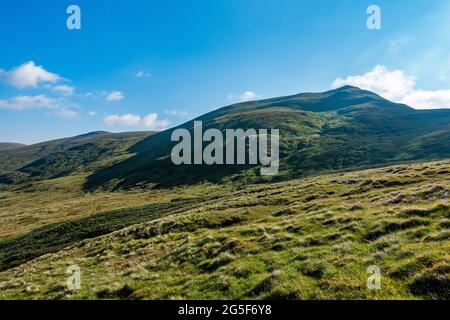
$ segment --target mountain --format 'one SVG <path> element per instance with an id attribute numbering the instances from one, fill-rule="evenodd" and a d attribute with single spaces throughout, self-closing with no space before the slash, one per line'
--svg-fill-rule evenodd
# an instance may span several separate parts
<path id="1" fill-rule="evenodd" d="M 232 105 L 201 116 L 205 128 L 280 128 L 282 159 L 280 174 L 273 177 L 260 177 L 256 166 L 172 166 L 170 159 L 172 129 L 158 133 L 143 132 L 121 133 L 96 132 L 0 152 L 0 299 L 373 299 L 450 299 L 450 262 L 448 251 L 450 243 L 449 110 L 417 111 L 405 105 L 393 103 L 373 93 L 351 86 L 322 93 L 309 93 Z M 66 269 L 74 264 L 81 268 L 83 280 L 80 290 L 68 290 Z M 367 290 L 368 266 L 382 267 L 382 290 Z M 179 126 L 192 130 L 192 121 Z M 382 166 L 358 171 L 353 168 Z M 440 161 L 424 161 L 435 158 L 448 158 Z M 196 183 L 211 180 L 218 183 Z"/>
<path id="2" fill-rule="evenodd" d="M 0 142 L 0 152 L 2 151 L 14 149 L 19 148 L 24 146 L 26 145 L 18 143 Z"/>
<path id="3" fill-rule="evenodd" d="M 111 133 L 102 131 L 98 131 L 73 137 L 55 140 L 0 152 L 0 183 L 15 183 L 36 180 L 50 179 L 76 173 L 85 170 L 93 170 L 105 166 L 110 165 L 116 161 L 120 161 L 130 156 L 127 151 L 128 148 L 139 141 L 153 134 L 153 132 L 143 132 Z"/>
<path id="4" fill-rule="evenodd" d="M 84 190 L 130 188 L 138 186 L 155 188 L 195 184 L 203 182 L 242 184 L 286 180 L 326 172 L 367 168 L 391 164 L 427 160 L 437 160 L 450 157 L 450 110 L 416 110 L 406 105 L 389 101 L 372 92 L 349 86 L 320 93 L 304 93 L 288 96 L 240 103 L 220 108 L 174 128 L 159 133 L 130 133 L 114 134 L 101 131 L 0 152 L 0 183 L 10 183 L 55 178 L 81 171 L 88 175 Z M 218 165 L 173 165 L 170 155 L 175 142 L 171 142 L 171 133 L 178 128 L 185 128 L 192 132 L 194 121 L 202 121 L 204 131 L 210 128 L 216 128 L 222 131 L 229 129 L 280 129 L 280 172 L 274 176 L 260 176 L 258 166 Z"/>
<path id="5" fill-rule="evenodd" d="M 213 111 L 180 126 L 151 136 L 132 146 L 129 151 L 135 155 L 123 161 L 97 171 L 88 178 L 86 189 L 92 189 L 113 184 L 118 188 L 126 188 L 138 185 L 149 185 L 158 187 L 193 184 L 204 181 L 219 182 L 232 181 L 241 183 L 284 180 L 329 171 L 363 168 L 411 161 L 440 159 L 450 157 L 450 110 L 416 110 L 406 105 L 391 102 L 372 92 L 349 86 L 321 93 L 305 93 L 289 96 L 235 104 Z M 204 130 L 209 128 L 228 129 L 261 129 L 280 129 L 280 173 L 272 177 L 261 177 L 254 166 L 204 165 L 176 166 L 171 163 L 170 154 L 175 143 L 170 141 L 172 131 L 178 128 L 186 128 L 192 132 L 194 120 L 202 121 Z"/>

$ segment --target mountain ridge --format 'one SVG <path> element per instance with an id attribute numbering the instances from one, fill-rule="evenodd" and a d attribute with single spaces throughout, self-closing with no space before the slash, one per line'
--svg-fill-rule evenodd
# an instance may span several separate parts
<path id="1" fill-rule="evenodd" d="M 244 182 L 267 181 L 267 178 L 256 176 L 251 167 L 223 166 L 202 166 L 201 170 L 193 166 L 175 166 L 170 163 L 170 151 L 174 144 L 170 142 L 171 132 L 179 127 L 193 131 L 193 121 L 202 121 L 204 130 L 215 127 L 220 130 L 240 128 L 244 129 L 253 128 L 280 129 L 281 139 L 281 150 L 280 175 L 269 179 L 288 179 L 322 171 L 331 171 L 356 167 L 368 167 L 419 159 L 430 160 L 439 159 L 450 156 L 450 147 L 445 139 L 450 136 L 449 126 L 450 110 L 441 110 L 421 112 L 406 105 L 392 102 L 372 92 L 349 86 L 320 93 L 303 93 L 282 97 L 238 103 L 218 109 L 176 127 L 142 140 L 129 149 L 135 155 L 123 162 L 95 173 L 89 177 L 86 187 L 92 189 L 116 181 L 118 187 L 132 187 L 142 183 L 148 183 L 158 186 L 169 186 L 206 181 L 218 182 L 231 177 Z M 427 142 L 439 141 L 436 146 L 430 147 Z M 426 138 L 431 133 L 437 134 L 436 139 Z"/>
<path id="2" fill-rule="evenodd" d="M 10 142 L 0 142 L 0 151 L 10 150 L 15 149 L 26 146 L 25 144 Z"/>
<path id="3" fill-rule="evenodd" d="M 21 182 L 31 175 L 34 179 L 47 179 L 69 174 L 71 170 L 84 170 L 88 175 L 85 187 L 86 191 L 102 188 L 165 187 L 206 182 L 223 183 L 227 181 L 246 183 L 285 180 L 323 172 L 375 167 L 396 163 L 443 159 L 450 156 L 450 110 L 416 110 L 406 105 L 392 102 L 372 92 L 351 86 L 346 86 L 320 93 L 302 93 L 281 97 L 239 103 L 219 108 L 173 128 L 158 133 L 130 133 L 114 134 L 101 131 L 96 131 L 71 138 L 56 140 L 49 143 L 52 147 L 43 147 L 47 143 L 30 146 L 18 150 L 40 150 L 31 157 L 27 152 L 27 161 L 20 161 L 25 155 L 14 157 L 18 152 L 3 152 L 0 156 L 0 173 L 22 176 Z M 216 128 L 222 131 L 229 129 L 279 129 L 281 137 L 280 144 L 280 173 L 273 177 L 262 177 L 257 174 L 257 166 L 218 165 L 206 166 L 174 166 L 170 159 L 171 150 L 175 143 L 170 141 L 171 133 L 178 128 L 184 128 L 192 132 L 194 121 L 202 121 L 204 130 Z M 122 140 L 123 144 L 118 150 L 105 143 L 96 144 L 102 139 Z M 49 165 L 57 168 L 51 172 L 44 170 Z M 12 183 L 16 180 L 8 178 L 0 180 Z M 79 163 L 75 167 L 68 164 L 73 161 Z M 66 147 L 54 147 L 62 142 Z M 12 159 L 20 159 L 12 166 Z M 120 151 L 110 153 L 109 148 Z M 66 165 L 58 165 L 62 160 Z"/>
<path id="4" fill-rule="evenodd" d="M 127 154 L 126 150 L 138 141 L 154 133 L 155 132 L 135 132 L 113 133 L 102 131 L 97 131 L 66 138 L 57 139 L 21 147 L 17 149 L 7 150 L 0 153 L 0 184 L 4 183 L 8 184 L 37 179 L 39 180 L 59 177 L 86 169 L 93 165 L 106 165 L 116 158 L 119 159 Z"/>

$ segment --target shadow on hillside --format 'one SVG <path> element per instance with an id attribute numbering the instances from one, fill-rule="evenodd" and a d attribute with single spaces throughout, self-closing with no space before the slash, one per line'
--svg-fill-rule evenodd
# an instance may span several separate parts
<path id="1" fill-rule="evenodd" d="M 192 185 L 203 182 L 209 182 L 216 183 L 221 182 L 224 178 L 234 174 L 238 174 L 255 166 L 247 165 L 174 165 L 170 156 L 172 148 L 177 143 L 169 141 L 172 130 L 168 130 L 149 137 L 131 147 L 128 151 L 136 154 L 128 159 L 97 171 L 88 177 L 84 187 L 84 191 L 92 191 L 103 186 L 109 189 L 128 189 L 143 184 L 153 184 L 155 188 L 164 187 L 174 187 L 179 186 Z"/>
<path id="2" fill-rule="evenodd" d="M 207 197 L 201 197 L 192 199 L 177 199 L 177 201 L 157 204 L 153 204 L 131 208 L 122 209 L 91 216 L 74 221 L 70 221 L 52 224 L 30 232 L 21 236 L 4 240 L 0 242 L 0 272 L 9 269 L 46 254 L 56 252 L 64 248 L 74 244 L 84 239 L 92 238 L 107 234 L 125 227 L 136 224 L 157 219 L 164 216 L 185 211 L 213 198 Z"/>

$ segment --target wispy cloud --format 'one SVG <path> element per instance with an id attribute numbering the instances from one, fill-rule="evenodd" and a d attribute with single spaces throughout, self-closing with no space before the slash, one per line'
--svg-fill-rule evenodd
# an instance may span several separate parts
<path id="1" fill-rule="evenodd" d="M 66 96 L 70 96 L 74 94 L 75 88 L 76 87 L 65 85 L 58 85 L 52 87 L 51 90 L 62 94 Z"/>
<path id="2" fill-rule="evenodd" d="M 136 73 L 136 77 L 141 78 L 148 78 L 152 76 L 151 73 L 147 72 L 143 70 L 141 70 Z"/>
<path id="3" fill-rule="evenodd" d="M 372 91 L 386 98 L 395 102 L 404 103 L 412 107 L 419 109 L 450 108 L 450 89 L 438 90 L 430 90 L 416 89 L 416 77 L 408 75 L 401 70 L 390 70 L 384 66 L 376 66 L 373 70 L 361 75 L 349 76 L 345 78 L 338 78 L 332 83 L 332 87 L 335 88 L 345 85 L 352 85 L 363 89 Z"/>
<path id="4" fill-rule="evenodd" d="M 112 91 L 114 92 L 107 93 L 106 96 L 106 100 L 111 102 L 112 101 L 119 101 L 124 99 L 125 97 L 122 91 Z"/>
<path id="5" fill-rule="evenodd" d="M 22 111 L 36 109 L 47 109 L 52 110 L 55 115 L 65 118 L 75 118 L 77 114 L 75 111 L 71 110 L 72 105 L 74 104 L 68 105 L 63 101 L 64 100 L 51 98 L 43 94 L 39 95 L 33 96 L 26 96 L 24 95 L 13 97 L 7 100 L 0 100 L 0 109 L 7 109 L 17 111 Z"/>
<path id="6" fill-rule="evenodd" d="M 163 130 L 168 128 L 171 123 L 168 119 L 163 119 L 159 120 L 157 113 L 151 113 L 143 117 L 133 114 L 116 115 L 118 114 L 110 115 L 106 116 L 104 119 L 105 124 L 109 126 L 125 126 L 140 127 L 144 127 L 149 130 Z"/>
<path id="7" fill-rule="evenodd" d="M 392 55 L 396 55 L 401 51 L 409 44 L 410 44 L 412 40 L 412 36 L 410 35 L 403 35 L 390 40 L 388 46 L 388 53 Z"/>
<path id="8" fill-rule="evenodd" d="M 231 101 L 238 101 L 242 102 L 254 100 L 258 98 L 258 96 L 255 92 L 251 91 L 245 91 L 239 94 L 231 93 L 227 95 L 227 99 Z"/>
<path id="9" fill-rule="evenodd" d="M 191 112 L 183 110 L 169 109 L 171 110 L 165 110 L 165 112 L 164 113 L 169 116 L 179 117 L 182 118 L 191 119 L 196 116 L 196 113 Z"/>
<path id="10" fill-rule="evenodd" d="M 18 88 L 24 88 L 31 87 L 35 88 L 42 84 L 51 84 L 56 83 L 62 79 L 58 74 L 50 72 L 46 70 L 41 66 L 37 66 L 34 61 L 29 61 L 9 71 L 7 71 L 0 69 L 0 79 L 4 81 L 9 84 Z"/>
<path id="11" fill-rule="evenodd" d="M 0 108 L 5 109 L 9 109 L 19 111 L 44 108 L 51 109 L 56 109 L 59 104 L 57 100 L 50 98 L 43 94 L 35 96 L 19 96 L 11 98 L 7 100 L 0 100 Z"/>
<path id="12" fill-rule="evenodd" d="M 71 119 L 73 119 L 77 117 L 78 113 L 70 109 L 64 108 L 59 108 L 61 109 L 56 109 L 53 113 L 58 116 L 62 118 Z"/>
<path id="13" fill-rule="evenodd" d="M 45 89 L 57 93 L 61 94 L 66 97 L 74 94 L 75 87 L 57 83 L 61 81 L 66 80 L 57 74 L 46 70 L 42 66 L 36 65 L 35 61 L 29 61 L 9 71 L 0 69 L 0 80 L 20 89 L 33 88 Z M 22 111 L 36 109 L 43 109 L 52 110 L 53 114 L 63 118 L 73 119 L 77 116 L 77 112 L 71 109 L 78 107 L 78 105 L 70 102 L 65 99 L 49 97 L 45 94 L 37 95 L 20 95 L 6 99 L 0 100 L 0 109 L 7 109 L 17 111 Z"/>
<path id="14" fill-rule="evenodd" d="M 166 129 L 170 126 L 170 121 L 166 119 L 162 119 L 160 120 L 158 119 L 158 115 L 155 113 L 151 113 L 147 115 L 142 119 L 144 126 L 150 130 L 161 130 Z"/>
<path id="15" fill-rule="evenodd" d="M 13 97 L 7 100 L 0 100 L 0 108 L 7 109 L 15 110 L 16 111 L 20 111 L 41 108 L 54 109 L 58 108 L 59 104 L 57 100 L 48 97 L 42 94 L 43 95 L 31 96 L 19 96 Z"/>
<path id="16" fill-rule="evenodd" d="M 137 115 L 131 114 L 118 115 L 114 114 L 115 115 L 109 115 L 104 118 L 104 122 L 109 126 L 136 126 L 140 124 L 141 122 L 141 117 Z"/>

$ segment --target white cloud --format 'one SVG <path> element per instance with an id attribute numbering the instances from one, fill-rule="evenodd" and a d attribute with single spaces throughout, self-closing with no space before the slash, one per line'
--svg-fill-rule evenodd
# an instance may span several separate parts
<path id="1" fill-rule="evenodd" d="M 109 94 L 105 91 L 101 91 L 103 92 L 98 93 L 100 92 L 92 93 L 94 92 L 87 92 L 83 94 L 83 96 L 92 100 L 98 100 L 102 96 L 106 97 Z"/>
<path id="2" fill-rule="evenodd" d="M 434 91 L 418 90 L 411 93 L 406 96 L 402 99 L 402 103 L 409 105 L 418 109 L 427 109 L 446 108 L 450 108 L 450 89 L 445 90 L 438 90 Z"/>
<path id="3" fill-rule="evenodd" d="M 59 108 L 54 111 L 54 114 L 60 117 L 68 119 L 72 119 L 76 118 L 77 114 L 78 113 L 74 111 L 66 108 Z"/>
<path id="4" fill-rule="evenodd" d="M 97 112 L 95 111 L 91 111 L 87 114 L 90 116 L 96 116 L 97 114 Z"/>
<path id="5" fill-rule="evenodd" d="M 52 90 L 56 92 L 58 92 L 66 96 L 70 96 L 74 94 L 75 89 L 73 86 L 63 85 L 58 85 L 53 87 L 52 86 Z"/>
<path id="6" fill-rule="evenodd" d="M 246 91 L 244 92 L 239 96 L 241 101 L 249 101 L 255 99 L 257 96 L 255 92 L 251 91 Z"/>
<path id="7" fill-rule="evenodd" d="M 62 85 L 56 84 L 60 81 L 65 80 L 57 74 L 47 71 L 41 66 L 36 65 L 34 61 L 29 61 L 9 71 L 0 69 L 0 80 L 21 89 L 26 88 L 36 88 L 47 89 L 61 94 L 64 96 L 69 96 L 74 94 L 75 87 L 66 85 Z M 72 119 L 76 117 L 78 113 L 71 109 L 79 106 L 75 103 L 72 103 L 62 98 L 53 98 L 43 94 L 33 96 L 25 95 L 16 96 L 5 100 L 0 100 L 0 109 L 8 109 L 16 111 L 22 111 L 36 109 L 44 109 L 51 110 L 53 114 L 63 118 Z"/>
<path id="8" fill-rule="evenodd" d="M 389 70 L 384 66 L 376 66 L 373 70 L 362 75 L 350 76 L 344 79 L 340 78 L 336 79 L 332 84 L 333 89 L 345 85 L 350 85 L 375 92 L 385 98 L 395 102 L 406 104 L 414 108 L 419 109 L 446 108 L 450 108 L 450 89 L 444 90 L 429 91 L 415 88 L 416 84 L 416 78 L 412 76 L 408 76 L 402 70 Z"/>
<path id="9" fill-rule="evenodd" d="M 107 93 L 106 100 L 109 101 L 119 101 L 125 98 L 123 92 L 119 91 L 112 91 L 114 92 Z"/>
<path id="10" fill-rule="evenodd" d="M 155 113 L 150 113 L 143 118 L 143 123 L 146 128 L 150 130 L 163 130 L 169 127 L 170 123 L 170 121 L 166 119 L 158 120 L 158 115 Z"/>
<path id="11" fill-rule="evenodd" d="M 130 114 L 120 115 L 114 114 L 116 115 L 109 115 L 104 118 L 104 122 L 109 126 L 125 126 L 144 127 L 150 130 L 162 130 L 166 129 L 170 125 L 170 121 L 166 119 L 159 120 L 157 113 L 150 113 L 142 118 L 138 115 Z"/>
<path id="12" fill-rule="evenodd" d="M 143 71 L 144 70 L 141 70 L 136 73 L 136 77 L 143 78 L 147 77 L 151 77 L 152 76 L 151 73 Z"/>
<path id="13" fill-rule="evenodd" d="M 19 111 L 44 108 L 49 109 L 55 109 L 59 108 L 59 102 L 52 98 L 50 98 L 45 95 L 39 95 L 35 96 L 18 96 L 11 98 L 7 100 L 0 100 L 0 108 L 7 109 L 16 110 L 14 111 Z"/>
<path id="14" fill-rule="evenodd" d="M 131 114 L 126 114 L 124 115 L 109 115 L 104 118 L 104 122 L 109 126 L 117 126 L 115 125 L 124 126 L 136 126 L 140 124 L 141 120 L 140 116 Z"/>
<path id="15" fill-rule="evenodd" d="M 333 82 L 332 87 L 335 88 L 345 85 L 350 85 L 375 92 L 381 95 L 385 98 L 395 101 L 399 101 L 406 95 L 413 91 L 413 88 L 415 84 L 415 77 L 406 76 L 403 71 L 398 70 L 390 71 L 384 66 L 376 66 L 373 70 L 362 75 L 350 76 L 344 79 L 338 78 Z"/>
<path id="16" fill-rule="evenodd" d="M 182 110 L 178 110 L 172 109 L 170 110 L 165 110 L 164 114 L 171 116 L 180 117 L 190 119 L 192 119 L 195 115 L 196 114 L 188 111 Z"/>
<path id="17" fill-rule="evenodd" d="M 52 110 L 55 115 L 65 118 L 69 118 L 71 119 L 76 117 L 77 113 L 69 108 L 70 106 L 65 105 L 63 100 L 51 98 L 45 95 L 41 94 L 36 96 L 19 96 L 13 97 L 7 100 L 0 100 L 0 109 L 7 109 L 17 111 L 22 111 L 36 109 L 47 109 Z"/>
<path id="18" fill-rule="evenodd" d="M 29 61 L 15 68 L 10 71 L 5 71 L 0 68 L 0 79 L 18 88 L 37 87 L 41 84 L 55 83 L 63 79 L 60 76 L 54 73 L 47 71 L 41 66 L 37 66 L 33 61 Z"/>
<path id="19" fill-rule="evenodd" d="M 254 100 L 258 98 L 258 96 L 255 92 L 251 91 L 246 91 L 240 94 L 230 93 L 227 95 L 227 99 L 230 100 L 237 100 L 237 98 L 240 102 L 244 102 Z"/>

